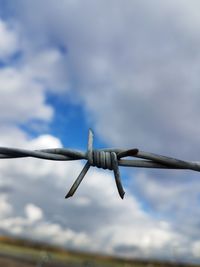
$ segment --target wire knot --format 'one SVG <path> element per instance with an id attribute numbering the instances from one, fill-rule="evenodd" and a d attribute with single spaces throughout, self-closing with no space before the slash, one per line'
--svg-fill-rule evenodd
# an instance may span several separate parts
<path id="1" fill-rule="evenodd" d="M 92 155 L 92 161 L 90 157 L 88 157 L 88 161 L 92 167 L 93 166 L 99 168 L 105 169 L 114 170 L 115 166 L 115 161 L 117 158 L 117 156 L 115 152 L 106 151 L 100 150 L 93 150 Z"/>
<path id="2" fill-rule="evenodd" d="M 91 130 L 89 130 L 88 143 L 88 147 L 86 155 L 87 160 L 88 160 L 83 169 L 74 183 L 66 196 L 66 198 L 70 197 L 74 194 L 85 175 L 91 166 L 92 166 L 105 169 L 113 170 L 117 187 L 120 197 L 123 199 L 125 193 L 123 189 L 120 177 L 120 175 L 118 163 L 118 158 L 116 152 L 112 151 L 97 150 L 93 150 L 93 134 Z"/>

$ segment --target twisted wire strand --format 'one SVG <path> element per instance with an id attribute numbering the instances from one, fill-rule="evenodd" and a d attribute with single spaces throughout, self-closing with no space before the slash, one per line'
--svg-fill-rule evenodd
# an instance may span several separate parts
<path id="1" fill-rule="evenodd" d="M 149 168 L 172 169 L 186 169 L 200 172 L 200 162 L 185 161 L 178 159 L 152 153 L 141 151 L 137 148 L 126 150 L 128 149 L 109 148 L 94 150 L 93 147 L 93 140 L 94 136 L 92 130 L 89 130 L 87 150 L 86 152 L 64 148 L 43 149 L 39 150 L 30 150 L 4 147 L 0 147 L 0 159 L 22 158 L 26 157 L 30 157 L 48 160 L 62 161 L 81 160 L 88 160 L 82 170 L 65 197 L 66 198 L 72 197 L 85 176 L 91 165 L 99 168 L 112 170 L 114 174 L 115 180 L 119 195 L 123 199 L 125 192 L 123 188 L 120 175 L 119 166 L 132 167 Z M 131 157 L 140 158 L 135 160 L 129 159 L 122 159 L 126 157 Z"/>

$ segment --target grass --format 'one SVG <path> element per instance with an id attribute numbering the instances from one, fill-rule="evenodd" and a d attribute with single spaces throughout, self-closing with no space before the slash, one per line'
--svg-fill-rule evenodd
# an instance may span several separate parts
<path id="1" fill-rule="evenodd" d="M 8 237 L 0 237 L 0 266 L 9 267 L 11 266 L 14 267 L 22 266 L 23 262 L 27 267 L 32 266 L 48 266 L 57 267 L 61 266 L 76 267 L 116 267 L 142 267 L 146 266 L 149 267 L 186 266 L 193 266 L 191 265 L 187 265 L 163 262 L 153 262 L 134 260 L 129 260 L 107 256 L 97 255 L 86 253 L 68 251 L 57 247 L 25 240 L 21 240 Z M 6 266 L 5 259 L 10 262 Z M 12 264 L 10 263 L 12 259 Z"/>

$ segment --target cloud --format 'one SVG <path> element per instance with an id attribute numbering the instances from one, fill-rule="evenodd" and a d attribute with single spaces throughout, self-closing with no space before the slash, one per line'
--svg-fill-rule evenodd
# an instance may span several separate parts
<path id="1" fill-rule="evenodd" d="M 200 253 L 200 241 L 196 241 L 198 242 L 195 242 L 192 249 L 193 255 L 195 258 L 199 259 L 200 255 L 199 251 Z"/>
<path id="2" fill-rule="evenodd" d="M 20 32 L 20 27 L 11 26 L 15 23 L 11 23 L 0 20 L 0 36 L 2 35 L 0 46 L 1 53 L 0 56 L 5 62 L 0 68 L 0 82 L 1 86 L 0 91 L 1 104 L 0 109 L 0 122 L 3 128 L 7 124 L 19 123 L 21 124 L 36 120 L 48 122 L 52 119 L 54 112 L 52 107 L 46 103 L 46 96 L 47 90 L 54 92 L 65 90 L 67 89 L 66 79 L 63 71 L 64 69 L 64 62 L 61 51 L 52 47 L 33 48 L 27 37 Z M 18 57 L 14 58 L 14 55 L 21 51 Z M 17 41 L 21 38 L 21 42 Z"/>
<path id="3" fill-rule="evenodd" d="M 0 121 L 3 123 L 15 122 L 22 123 L 34 118 L 44 120 L 49 120 L 53 114 L 53 110 L 47 105 L 45 103 L 44 93 L 41 91 L 45 89 L 43 89 L 40 84 L 28 78 L 23 71 L 18 71 L 17 69 L 9 68 L 5 68 L 0 70 L 0 80 L 1 86 L 0 95 L 2 103 L 0 110 L 1 112 Z"/>
<path id="4" fill-rule="evenodd" d="M 15 29 L 10 25 L 1 20 L 0 21 L 0 60 L 5 60 L 9 57 L 13 55 L 17 50 L 18 52 L 19 45 L 19 41 L 18 36 L 16 33 Z"/>
<path id="5" fill-rule="evenodd" d="M 43 215 L 43 213 L 41 209 L 35 205 L 30 203 L 26 205 L 25 208 L 25 212 L 29 220 L 34 222 L 35 221 L 42 219 Z"/>
<path id="6" fill-rule="evenodd" d="M 7 201 L 7 196 L 4 194 L 3 193 L 0 197 L 0 214 L 1 214 L 0 216 L 3 217 L 10 215 L 12 212 L 12 205 L 10 205 Z"/>

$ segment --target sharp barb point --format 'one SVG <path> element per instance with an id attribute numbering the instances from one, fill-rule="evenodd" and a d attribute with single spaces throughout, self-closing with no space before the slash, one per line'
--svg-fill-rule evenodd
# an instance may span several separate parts
<path id="1" fill-rule="evenodd" d="M 67 194 L 65 198 L 68 198 L 74 195 L 74 194 L 78 188 L 83 179 L 87 172 L 90 167 L 90 166 L 89 162 L 87 162 L 79 175 L 75 181 Z"/>
<path id="2" fill-rule="evenodd" d="M 74 195 L 72 195 L 68 193 L 65 197 L 65 199 L 72 197 Z"/>
<path id="3" fill-rule="evenodd" d="M 111 153 L 112 165 L 114 173 L 116 185 L 117 185 L 118 192 L 121 198 L 123 199 L 125 192 L 123 189 L 123 188 L 120 176 L 120 172 L 119 170 L 117 157 L 116 153 L 112 152 Z"/>
<path id="4" fill-rule="evenodd" d="M 124 194 L 120 194 L 121 199 L 124 199 L 125 192 L 122 193 Z"/>

